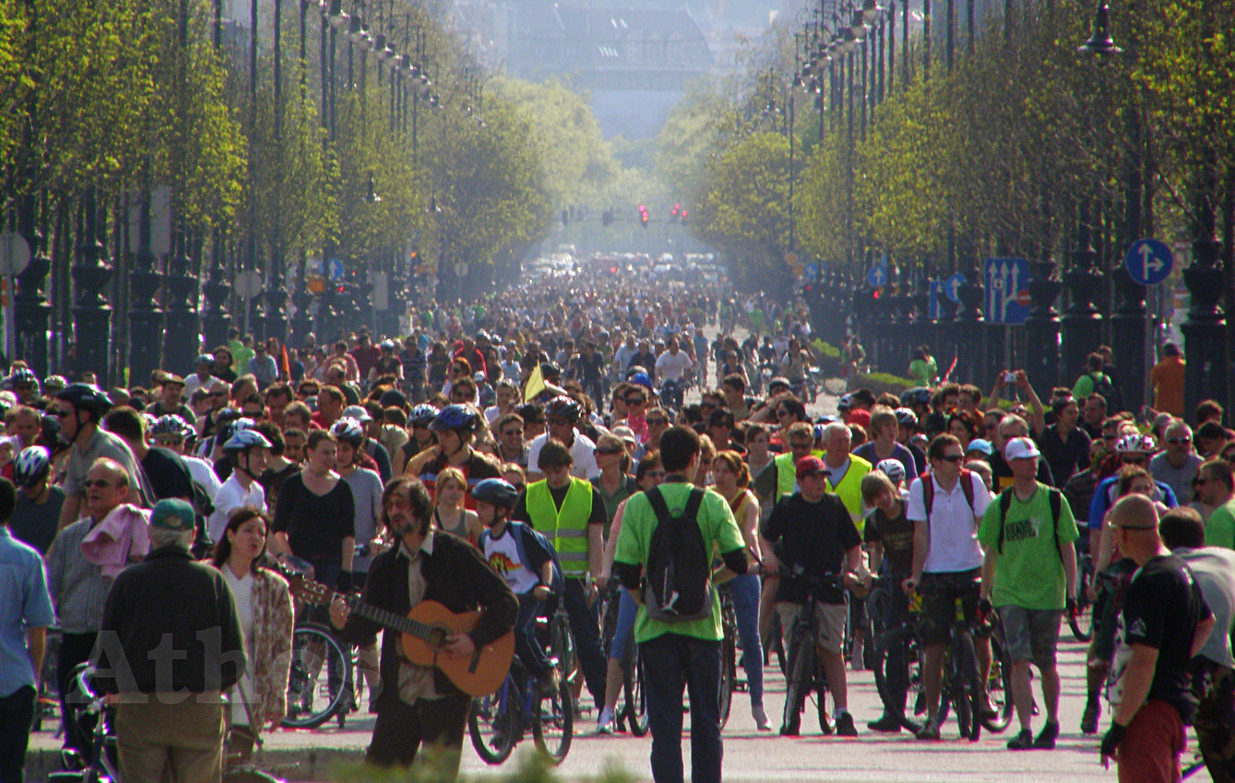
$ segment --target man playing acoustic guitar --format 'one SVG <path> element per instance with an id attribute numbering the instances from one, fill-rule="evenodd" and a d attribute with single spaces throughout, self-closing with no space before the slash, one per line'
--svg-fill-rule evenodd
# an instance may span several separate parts
<path id="1" fill-rule="evenodd" d="M 387 630 L 383 638 L 380 662 L 380 684 L 375 688 L 377 717 L 366 761 L 379 766 L 411 766 L 422 743 L 450 755 L 442 761 L 456 774 L 471 697 L 453 683 L 445 670 L 449 661 L 466 661 L 512 631 L 518 612 L 518 602 L 505 580 L 492 569 L 473 545 L 432 528 L 431 502 L 427 491 L 418 479 L 403 477 L 388 482 L 383 495 L 383 520 L 397 544 L 373 560 L 360 605 L 335 597 L 329 612 L 342 641 L 353 643 L 377 632 L 384 625 L 368 617 L 383 609 L 401 619 L 422 602 L 436 601 L 452 614 L 480 610 L 475 626 L 469 633 L 450 633 L 437 653 L 444 659 L 437 667 L 414 665 L 410 658 L 425 660 L 423 655 L 404 648 L 409 635 Z M 501 666 L 503 678 L 510 663 L 509 653 L 503 661 L 499 655 L 491 662 L 482 655 L 478 667 Z"/>

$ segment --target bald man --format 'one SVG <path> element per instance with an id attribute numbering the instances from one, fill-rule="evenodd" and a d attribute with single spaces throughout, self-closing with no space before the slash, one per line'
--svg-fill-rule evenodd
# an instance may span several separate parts
<path id="1" fill-rule="evenodd" d="M 1120 782 L 1180 780 L 1179 757 L 1185 743 L 1185 726 L 1191 722 L 1198 702 L 1191 688 L 1190 663 L 1207 641 L 1215 621 L 1188 566 L 1168 549 L 1158 533 L 1158 511 L 1150 498 L 1133 494 L 1120 499 L 1110 514 L 1118 548 L 1140 566 L 1127 591 L 1123 611 L 1124 637 L 1118 646 L 1113 667 L 1116 683 L 1110 696 L 1114 711 L 1112 724 L 1101 744 L 1102 764 L 1107 767 L 1111 758 L 1117 759 Z"/>

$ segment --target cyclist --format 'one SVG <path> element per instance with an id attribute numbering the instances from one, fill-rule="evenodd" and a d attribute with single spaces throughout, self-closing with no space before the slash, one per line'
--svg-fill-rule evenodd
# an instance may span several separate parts
<path id="1" fill-rule="evenodd" d="M 962 467 L 964 456 L 960 442 L 955 436 L 943 432 L 932 440 L 927 453 L 932 471 L 911 483 L 907 516 L 914 524 L 914 543 L 912 573 L 901 585 L 908 595 L 921 585 L 923 600 L 918 622 L 918 634 L 925 648 L 923 672 L 929 719 L 916 735 L 921 740 L 940 740 L 939 713 L 945 646 L 956 617 L 955 601 L 962 600 L 965 621 L 976 623 L 980 587 L 979 576 L 984 557 L 977 539 L 979 523 L 989 503 L 989 495 L 979 476 Z M 975 642 L 980 671 L 979 681 L 985 683 L 990 672 L 991 654 L 989 635 L 980 632 Z M 994 715 L 987 699 L 984 714 Z"/>
<path id="2" fill-rule="evenodd" d="M 515 487 L 504 479 L 487 479 L 477 484 L 473 491 L 477 514 L 486 529 L 480 535 L 478 547 L 493 569 L 505 579 L 519 601 L 519 613 L 515 625 L 516 651 L 526 670 L 540 686 L 541 693 L 551 694 L 558 688 L 559 679 L 536 633 L 536 620 L 544 603 L 554 592 L 554 585 L 561 580 L 555 565 L 555 553 L 551 543 L 542 535 L 525 524 L 511 520 L 510 515 L 520 494 Z"/>
<path id="3" fill-rule="evenodd" d="M 576 426 L 582 414 L 582 406 L 573 398 L 563 395 L 552 397 L 545 407 L 545 413 L 548 430 L 530 442 L 528 456 L 529 480 L 534 482 L 544 478 L 537 468 L 541 450 L 550 438 L 558 440 L 569 448 L 572 459 L 571 476 L 582 479 L 589 479 L 600 473 L 594 454 L 596 446 L 593 440 L 581 433 Z"/>
<path id="4" fill-rule="evenodd" d="M 912 574 L 914 525 L 906 517 L 906 506 L 897 482 L 886 470 L 902 468 L 900 461 L 889 458 L 864 477 L 861 486 L 864 504 L 872 509 L 864 525 L 863 540 L 869 552 L 871 573 L 880 573 L 882 564 L 886 561 L 885 579 L 897 586 Z M 891 697 L 903 706 L 908 686 L 905 658 L 906 649 L 889 650 L 887 670 L 890 676 Z M 901 591 L 893 589 L 890 593 L 885 619 L 886 627 L 894 627 L 909 620 L 908 597 Z M 884 714 L 877 720 L 867 724 L 871 730 L 882 732 L 900 732 L 901 722 L 885 708 Z"/>
<path id="5" fill-rule="evenodd" d="M 57 521 L 65 496 L 63 490 L 50 482 L 52 461 L 49 452 L 44 446 L 31 446 L 22 450 L 14 461 L 13 482 L 18 490 L 10 527 L 13 537 L 33 547 L 42 555 L 49 550 L 57 532 Z"/>
<path id="6" fill-rule="evenodd" d="M 264 436 L 252 429 L 242 429 L 234 433 L 223 445 L 224 453 L 234 459 L 234 466 L 231 475 L 223 483 L 213 499 L 214 510 L 209 519 L 208 530 L 211 541 L 219 541 L 226 530 L 231 511 L 242 506 L 252 506 L 264 514 L 266 510 L 265 490 L 258 480 L 266 468 L 266 453 L 271 444 Z"/>
<path id="7" fill-rule="evenodd" d="M 847 708 L 847 690 L 843 646 L 848 610 L 843 587 L 852 588 L 858 585 L 856 575 L 861 549 L 861 539 L 842 500 L 837 495 L 826 492 L 827 466 L 817 457 L 807 456 L 797 460 L 796 475 L 799 489 L 779 502 L 762 528 L 760 546 L 768 570 L 775 570 L 779 560 L 772 547 L 783 541 L 779 556 L 784 565 L 776 595 L 776 609 L 783 629 L 790 628 L 809 591 L 802 577 L 818 579 L 840 576 L 843 584 L 825 584 L 815 589 L 816 613 L 820 619 L 816 641 L 834 702 L 837 733 L 842 736 L 856 736 L 857 732 Z M 788 726 L 781 726 L 781 733 L 787 733 Z"/>
<path id="8" fill-rule="evenodd" d="M 494 461 L 474 449 L 471 445 L 479 424 L 479 415 L 470 405 L 448 405 L 438 413 L 431 425 L 431 429 L 437 435 L 438 443 L 436 448 L 427 450 L 410 462 L 407 472 L 418 476 L 431 493 L 435 490 L 437 474 L 446 467 L 455 467 L 462 471 L 470 488 L 483 479 L 500 477 L 500 469 Z"/>

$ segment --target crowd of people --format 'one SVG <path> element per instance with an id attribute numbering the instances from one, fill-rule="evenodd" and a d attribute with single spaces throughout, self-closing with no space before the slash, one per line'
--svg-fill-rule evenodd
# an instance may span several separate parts
<path id="1" fill-rule="evenodd" d="M 295 349 L 241 335 L 197 357 L 189 374 L 157 370 L 147 386 L 102 389 L 87 379 L 42 378 L 17 361 L 0 392 L 6 434 L 0 440 L 0 561 L 16 576 L 2 587 L 0 781 L 19 780 L 48 626 L 61 632 L 54 670 L 70 748 L 85 754 L 90 745 L 71 705 L 74 667 L 90 661 L 100 693 L 116 694 L 119 761 L 127 779 L 156 779 L 170 763 L 178 780 L 216 779 L 225 757 L 221 694 L 231 701 L 229 752 L 244 757 L 259 735 L 288 715 L 288 658 L 296 609 L 283 574 L 301 570 L 326 587 L 399 615 L 430 599 L 454 611 L 481 610 L 476 629 L 446 638 L 445 654 L 466 657 L 513 629 L 520 661 L 542 692 L 555 692 L 562 676 L 547 657 L 534 622 L 547 601 L 560 601 L 567 613 L 598 734 L 612 733 L 624 651 L 633 637 L 645 662 L 654 778 L 660 783 L 683 780 L 681 695 L 691 696 L 693 779 L 721 779 L 721 738 L 716 714 L 722 624 L 710 587 L 726 582 L 735 606 L 751 713 L 759 731 L 773 729 L 764 706 L 764 648 L 777 618 L 785 629 L 810 595 L 818 605 L 818 648 L 832 699 L 831 724 L 842 737 L 859 734 L 846 694 L 847 670 L 863 667 L 862 596 L 877 575 L 897 586 L 887 621 L 908 623 L 915 594 L 928 718 L 916 738 L 937 741 L 945 648 L 960 599 L 966 619 L 985 629 L 997 615 L 1012 664 L 1012 694 L 1020 729 L 1007 744 L 1012 750 L 1052 749 L 1059 734 L 1060 679 L 1055 662 L 1061 620 L 1076 606 L 1084 553 L 1119 587 L 1094 588 L 1100 629 L 1090 649 L 1084 734 L 1098 731 L 1102 689 L 1110 684 L 1112 710 L 1100 751 L 1119 760 L 1121 780 L 1166 780 L 1177 772 L 1185 725 L 1194 723 L 1213 776 L 1230 767 L 1232 688 L 1231 622 L 1235 592 L 1235 440 L 1220 404 L 1203 402 L 1191 427 L 1174 410 L 1141 422 L 1108 400 L 1111 377 L 1099 362 L 1087 388 L 1052 388 L 1043 400 L 1021 371 L 1000 372 L 988 394 L 973 384 L 940 383 L 929 351 L 919 350 L 913 373 L 925 383 L 898 394 L 856 389 L 839 399 L 837 416 L 811 417 L 802 382 L 819 349 L 805 308 L 760 296 L 738 301 L 706 291 L 624 289 L 599 283 L 564 290 L 544 285 L 456 308 L 432 307 L 414 314 L 410 335 L 375 340 L 366 330 L 320 346 L 311 334 Z M 383 765 L 411 763 L 425 744 L 460 750 L 470 699 L 440 671 L 411 663 L 397 638 L 338 599 L 328 613 L 341 639 L 356 646 L 377 720 L 368 759 Z M 686 554 L 703 547 L 708 582 L 697 607 L 689 584 L 665 585 L 691 571 Z M 595 607 L 601 591 L 616 591 L 618 629 L 605 650 Z M 664 543 L 672 519 L 694 519 L 702 539 Z M 698 402 L 665 404 L 665 384 L 698 386 Z M 993 661 L 988 632 L 975 645 L 984 683 Z M 1038 669 L 1043 723 L 1035 735 L 1031 667 Z M 194 693 L 193 708 L 172 714 L 162 694 Z M 902 724 L 891 711 L 867 723 L 870 731 L 899 732 Z M 668 551 L 686 563 L 662 578 Z"/>

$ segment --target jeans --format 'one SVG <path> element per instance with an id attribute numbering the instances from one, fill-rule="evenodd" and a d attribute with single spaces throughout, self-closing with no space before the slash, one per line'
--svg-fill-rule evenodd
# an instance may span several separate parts
<path id="1" fill-rule="evenodd" d="M 608 653 L 610 658 L 626 661 L 628 644 L 632 634 L 637 614 L 638 607 L 628 590 L 623 589 L 619 590 L 619 607 L 616 625 L 610 649 Z"/>
<path id="2" fill-rule="evenodd" d="M 683 688 L 687 688 L 691 707 L 691 729 L 692 783 L 720 783 L 723 751 L 719 725 L 719 696 L 721 653 L 721 642 L 704 640 L 673 633 L 667 633 L 641 644 L 650 730 L 652 734 L 651 764 L 654 783 L 685 783 L 681 746 L 683 723 Z"/>
<path id="3" fill-rule="evenodd" d="M 729 583 L 737 620 L 738 630 L 743 656 L 743 664 L 747 677 L 748 687 L 752 706 L 761 706 L 763 702 L 763 674 L 764 658 L 758 626 L 759 615 L 760 585 L 759 576 L 752 574 L 744 574 L 736 577 Z"/>
<path id="4" fill-rule="evenodd" d="M 590 607 L 587 603 L 587 588 L 582 578 L 565 578 L 564 607 L 568 614 L 571 632 L 574 639 L 576 651 L 588 690 L 597 706 L 605 704 L 606 660 L 601 644 L 596 604 Z"/>
<path id="5" fill-rule="evenodd" d="M 23 783 L 25 759 L 33 716 L 35 689 L 30 686 L 23 686 L 10 695 L 0 698 L 0 783 Z"/>
<path id="6" fill-rule="evenodd" d="M 515 627 L 516 652 L 526 669 L 536 678 L 541 678 L 549 672 L 551 664 L 537 634 L 536 621 L 543 603 L 529 594 L 518 596 L 519 604 L 519 612 Z"/>

